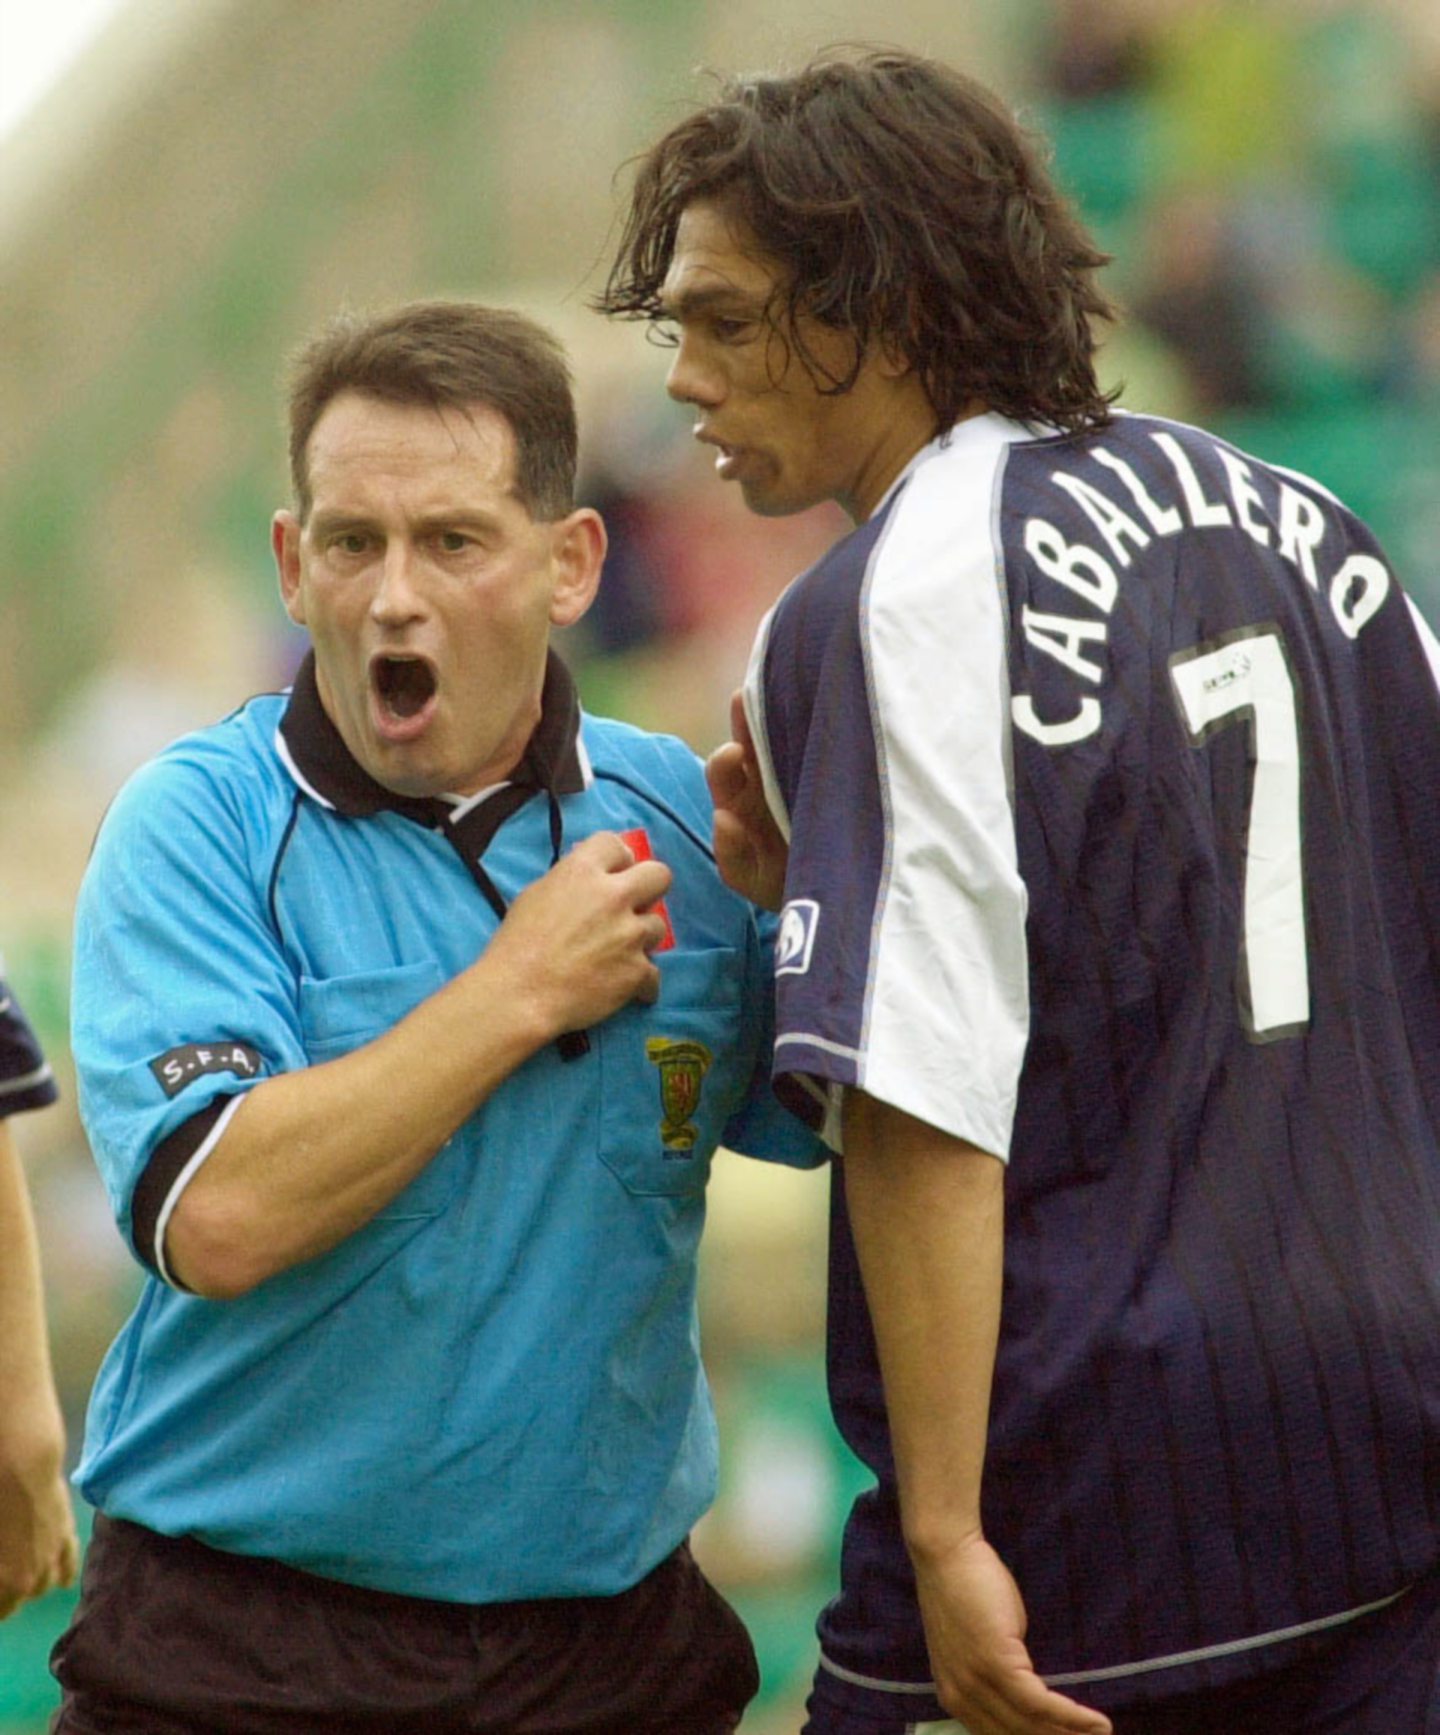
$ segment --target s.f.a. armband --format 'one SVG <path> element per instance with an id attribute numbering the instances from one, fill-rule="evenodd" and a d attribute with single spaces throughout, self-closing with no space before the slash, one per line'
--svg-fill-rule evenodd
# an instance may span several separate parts
<path id="1" fill-rule="evenodd" d="M 262 1068 L 258 1050 L 230 1039 L 204 1044 L 184 1044 L 171 1049 L 149 1062 L 150 1068 L 167 1097 L 172 1098 L 198 1077 L 225 1072 L 247 1079 L 258 1076 Z"/>

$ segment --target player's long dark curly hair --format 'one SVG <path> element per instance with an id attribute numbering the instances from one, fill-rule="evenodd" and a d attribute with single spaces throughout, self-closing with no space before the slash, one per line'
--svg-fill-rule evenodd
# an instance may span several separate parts
<path id="1" fill-rule="evenodd" d="M 763 251 L 790 270 L 772 317 L 825 390 L 844 391 L 853 384 L 867 343 L 890 344 L 909 358 L 922 380 L 943 429 L 975 399 L 1020 421 L 1050 423 L 1071 431 L 1104 424 L 1111 400 L 1096 381 L 1094 322 L 1116 316 L 1094 279 L 1106 261 L 1051 180 L 1040 148 L 989 90 L 939 63 L 900 51 L 827 51 L 793 76 L 731 78 L 717 101 L 680 123 L 637 159 L 629 215 L 598 311 L 623 317 L 663 320 L 660 296 L 683 209 L 695 200 L 713 200 L 749 229 Z M 799 311 L 856 336 L 856 363 L 847 378 L 821 375 L 793 321 Z"/>

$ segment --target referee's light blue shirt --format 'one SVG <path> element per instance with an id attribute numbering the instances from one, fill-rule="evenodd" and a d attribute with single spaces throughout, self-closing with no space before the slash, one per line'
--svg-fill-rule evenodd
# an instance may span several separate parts
<path id="1" fill-rule="evenodd" d="M 774 1102 L 767 1083 L 772 1031 L 769 937 L 749 905 L 723 888 L 708 849 L 710 814 L 701 765 L 681 742 L 580 715 L 565 671 L 552 661 L 543 719 L 526 764 L 538 787 L 517 789 L 483 850 L 483 870 L 503 906 L 551 865 L 557 816 L 566 849 L 594 831 L 641 829 L 676 877 L 666 899 L 676 945 L 659 955 L 659 1003 L 627 1006 L 589 1034 L 589 1051 L 568 1060 L 551 1044 L 509 1078 L 382 1213 L 336 1248 L 226 1302 L 198 1298 L 165 1281 L 162 1231 L 170 1206 L 223 1132 L 225 1109 L 259 1082 L 363 1047 L 476 959 L 500 919 L 451 839 L 399 803 L 383 805 L 320 712 L 308 664 L 292 696 L 259 697 L 220 725 L 180 741 L 133 778 L 106 817 L 79 900 L 72 1025 L 82 1113 L 120 1228 L 152 1274 L 97 1377 L 77 1480 L 84 1497 L 109 1515 L 364 1586 L 460 1602 L 618 1593 L 678 1546 L 715 1494 L 717 1435 L 697 1342 L 695 1260 L 711 1156 L 719 1143 L 801 1166 L 820 1160 L 819 1147 Z M 664 1081 L 687 1055 L 705 1066 L 693 1108 Z"/>

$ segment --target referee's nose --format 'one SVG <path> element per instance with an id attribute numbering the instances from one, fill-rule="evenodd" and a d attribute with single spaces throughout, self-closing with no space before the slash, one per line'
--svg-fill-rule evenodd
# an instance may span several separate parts
<path id="1" fill-rule="evenodd" d="M 371 616 L 377 623 L 390 627 L 400 626 L 424 615 L 424 601 L 418 582 L 416 552 L 404 538 L 390 538 L 378 566 L 370 607 Z"/>

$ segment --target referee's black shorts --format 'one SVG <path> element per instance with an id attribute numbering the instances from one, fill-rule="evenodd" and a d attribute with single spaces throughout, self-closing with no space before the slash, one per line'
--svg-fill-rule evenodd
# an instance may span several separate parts
<path id="1" fill-rule="evenodd" d="M 64 1695 L 51 1735 L 720 1735 L 734 1729 L 759 1683 L 754 1651 L 742 1623 L 682 1546 L 632 1589 L 616 1596 L 461 1605 L 361 1589 L 98 1516 L 86 1556 L 79 1606 L 51 1656 Z"/>

